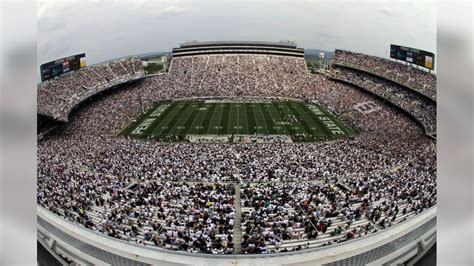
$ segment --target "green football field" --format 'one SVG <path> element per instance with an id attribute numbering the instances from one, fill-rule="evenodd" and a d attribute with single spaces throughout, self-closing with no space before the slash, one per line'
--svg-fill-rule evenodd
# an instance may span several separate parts
<path id="1" fill-rule="evenodd" d="M 157 139 L 168 141 L 179 141 L 190 135 L 222 136 L 227 135 L 239 135 L 262 136 L 269 135 L 290 136 L 293 142 L 310 141 L 325 139 L 333 139 L 347 136 L 352 134 L 352 129 L 343 125 L 338 119 L 322 108 L 312 103 L 296 100 L 268 100 L 256 101 L 239 99 L 238 101 L 226 100 L 193 99 L 191 100 L 177 100 L 158 103 L 122 130 L 120 134 L 138 138 Z"/>

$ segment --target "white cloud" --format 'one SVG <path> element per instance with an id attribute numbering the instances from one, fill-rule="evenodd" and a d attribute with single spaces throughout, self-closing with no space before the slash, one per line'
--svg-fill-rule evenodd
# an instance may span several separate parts
<path id="1" fill-rule="evenodd" d="M 147 0 L 133 0 L 132 3 L 133 8 L 137 9 L 138 8 L 142 6 L 146 1 Z"/>
<path id="2" fill-rule="evenodd" d="M 163 8 L 157 8 L 149 10 L 149 13 L 152 17 L 157 18 L 167 16 L 177 15 L 182 13 L 188 10 L 190 8 L 180 7 L 182 6 L 172 5 L 174 6 L 170 6 Z"/>
<path id="3" fill-rule="evenodd" d="M 86 1 L 72 0 L 39 0 L 37 7 L 37 18 L 40 19 L 48 17 L 56 19 L 61 16 L 65 17 L 64 16 L 68 14 L 72 14 L 80 12 L 83 10 L 90 9 L 98 6 L 102 4 L 110 5 L 114 2 L 109 1 L 91 0 Z"/>
<path id="4" fill-rule="evenodd" d="M 55 4 L 56 1 L 50 1 L 40 0 L 42 1 L 38 1 L 37 14 L 38 18 L 41 18 L 47 15 L 48 13 Z"/>
<path id="5" fill-rule="evenodd" d="M 393 10 L 390 8 L 386 6 L 384 7 L 383 7 L 377 10 L 380 12 L 384 14 L 391 15 L 393 14 Z"/>

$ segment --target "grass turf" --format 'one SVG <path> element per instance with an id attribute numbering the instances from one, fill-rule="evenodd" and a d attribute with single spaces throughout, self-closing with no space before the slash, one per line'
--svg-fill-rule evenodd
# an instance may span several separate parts
<path id="1" fill-rule="evenodd" d="M 221 101 L 198 99 L 178 100 L 158 103 L 122 130 L 120 134 L 137 138 L 158 139 L 171 141 L 183 139 L 187 135 L 286 135 L 291 137 L 294 142 L 309 141 L 346 137 L 353 134 L 353 130 L 345 126 L 331 114 L 319 106 L 304 101 L 294 100 L 265 101 L 259 102 L 241 100 L 233 102 L 231 100 Z"/>

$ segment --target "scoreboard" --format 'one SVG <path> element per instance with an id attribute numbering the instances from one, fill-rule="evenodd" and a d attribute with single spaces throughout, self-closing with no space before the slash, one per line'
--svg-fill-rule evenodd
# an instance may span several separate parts
<path id="1" fill-rule="evenodd" d="M 434 61 L 435 57 L 433 53 L 426 51 L 408 47 L 396 45 L 391 44 L 390 49 L 390 58 L 391 58 L 407 62 L 423 67 L 433 70 L 434 68 Z"/>
<path id="2" fill-rule="evenodd" d="M 85 61 L 82 59 L 85 57 L 85 53 L 81 53 L 83 54 L 79 54 L 59 59 L 40 65 L 41 80 L 42 82 L 51 79 L 68 72 L 77 70 L 85 66 Z"/>

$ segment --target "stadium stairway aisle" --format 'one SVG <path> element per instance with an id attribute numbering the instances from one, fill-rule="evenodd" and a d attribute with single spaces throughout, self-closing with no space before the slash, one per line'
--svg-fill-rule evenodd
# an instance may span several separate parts
<path id="1" fill-rule="evenodd" d="M 240 184 L 235 184 L 235 194 L 234 201 L 235 215 L 235 219 L 233 227 L 233 234 L 234 250 L 234 254 L 238 254 L 242 253 L 242 246 L 241 248 L 242 239 L 241 218 L 242 218 L 241 213 L 241 197 L 240 192 L 241 194 L 241 188 Z"/>

